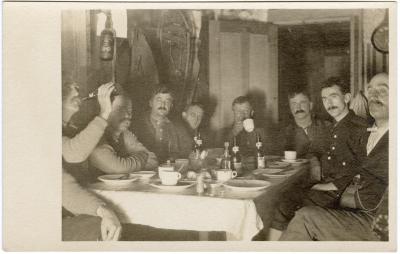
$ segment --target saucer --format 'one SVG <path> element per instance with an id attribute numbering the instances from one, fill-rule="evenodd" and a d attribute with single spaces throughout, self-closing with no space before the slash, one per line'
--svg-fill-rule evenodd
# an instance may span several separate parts
<path id="1" fill-rule="evenodd" d="M 175 185 L 164 185 L 160 182 L 162 181 L 157 181 L 150 183 L 150 185 L 156 188 L 164 190 L 173 191 L 180 191 L 190 187 L 196 184 L 196 182 L 184 181 L 180 181 Z"/>

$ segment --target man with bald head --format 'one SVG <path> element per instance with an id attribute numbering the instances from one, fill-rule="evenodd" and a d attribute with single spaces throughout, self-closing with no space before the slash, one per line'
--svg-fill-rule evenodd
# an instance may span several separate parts
<path id="1" fill-rule="evenodd" d="M 382 220 L 383 216 L 377 216 L 380 210 L 387 210 L 387 205 L 382 201 L 387 190 L 388 186 L 388 159 L 389 137 L 389 88 L 388 75 L 384 73 L 380 73 L 373 77 L 367 87 L 367 97 L 370 114 L 374 118 L 375 122 L 371 128 L 368 128 L 369 133 L 363 139 L 364 149 L 359 156 L 363 159 L 360 167 L 349 168 L 353 176 L 353 180 L 347 184 L 346 190 L 340 194 L 340 206 L 336 209 L 317 206 L 307 206 L 297 211 L 295 216 L 291 221 L 279 240 L 290 241 L 325 240 L 336 241 L 348 240 L 355 241 L 374 241 L 378 240 L 378 236 L 374 230 L 374 226 L 388 223 Z M 377 228 L 381 231 L 383 226 Z M 376 219 L 380 220 L 377 224 Z"/>

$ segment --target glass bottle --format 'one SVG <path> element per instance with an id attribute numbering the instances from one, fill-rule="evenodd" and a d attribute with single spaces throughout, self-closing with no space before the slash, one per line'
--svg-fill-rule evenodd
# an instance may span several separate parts
<path id="1" fill-rule="evenodd" d="M 257 169 L 261 169 L 265 168 L 265 159 L 263 150 L 262 146 L 263 146 L 261 139 L 258 133 L 257 132 L 256 152 L 256 160 L 257 166 L 256 164 Z"/>
<path id="2" fill-rule="evenodd" d="M 224 153 L 223 157 L 221 161 L 221 168 L 224 169 L 231 169 L 231 163 L 229 151 L 229 142 L 225 142 L 224 145 Z"/>
<path id="3" fill-rule="evenodd" d="M 101 33 L 100 38 L 100 56 L 101 60 L 108 61 L 112 60 L 114 55 L 115 32 L 112 26 L 113 26 L 111 16 L 111 14 L 107 14 L 107 16 L 104 29 Z"/>
<path id="4" fill-rule="evenodd" d="M 203 144 L 200 132 L 198 130 L 194 137 L 194 149 L 195 157 L 196 159 L 200 159 L 201 151 L 202 153 L 203 149 L 202 144 Z"/>
<path id="5" fill-rule="evenodd" d="M 238 174 L 241 174 L 242 172 L 242 168 L 241 157 L 238 144 L 237 145 L 236 137 L 234 137 L 233 142 L 232 153 L 233 151 L 231 158 L 231 162 L 232 170 L 236 170 Z"/>

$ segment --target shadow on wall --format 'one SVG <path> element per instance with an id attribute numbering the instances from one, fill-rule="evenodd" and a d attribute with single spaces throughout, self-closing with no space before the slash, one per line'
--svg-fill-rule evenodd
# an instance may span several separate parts
<path id="1" fill-rule="evenodd" d="M 267 152 L 270 154 L 278 154 L 279 151 L 275 150 L 273 144 L 277 144 L 275 143 L 280 141 L 275 139 L 279 136 L 279 123 L 275 122 L 274 121 L 272 109 L 267 107 L 268 103 L 266 96 L 264 91 L 257 89 L 250 90 L 246 95 L 250 97 L 251 99 L 254 111 L 254 120 L 257 126 L 264 129 L 267 137 L 265 137 L 267 144 L 266 144 L 269 148 Z"/>

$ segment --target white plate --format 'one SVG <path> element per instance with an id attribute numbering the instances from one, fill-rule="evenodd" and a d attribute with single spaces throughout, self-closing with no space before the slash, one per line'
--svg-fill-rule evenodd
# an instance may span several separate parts
<path id="1" fill-rule="evenodd" d="M 143 179 L 147 179 L 150 178 L 156 174 L 156 172 L 152 171 L 139 171 L 131 173 L 131 175 L 137 176 Z"/>
<path id="2" fill-rule="evenodd" d="M 223 183 L 224 186 L 230 189 L 237 191 L 256 191 L 264 189 L 270 186 L 270 182 L 261 180 L 237 180 L 233 179 Z"/>
<path id="3" fill-rule="evenodd" d="M 275 155 L 266 155 L 263 157 L 267 160 L 277 160 L 281 159 L 281 156 Z"/>
<path id="4" fill-rule="evenodd" d="M 284 171 L 281 173 L 287 176 L 290 176 L 298 172 L 299 169 L 292 169 L 290 170 Z"/>
<path id="5" fill-rule="evenodd" d="M 152 186 L 163 190 L 176 191 L 180 191 L 190 187 L 196 184 L 196 182 L 182 181 L 180 181 L 176 184 L 178 185 L 164 185 L 160 182 L 162 181 L 156 181 L 149 184 Z"/>
<path id="6" fill-rule="evenodd" d="M 283 162 L 286 162 L 292 164 L 303 164 L 308 162 L 308 160 L 306 159 L 302 159 L 290 160 L 282 159 Z"/>
<path id="7" fill-rule="evenodd" d="M 137 180 L 138 180 L 138 177 L 131 174 L 129 174 L 129 178 L 127 179 L 120 179 L 121 177 L 125 175 L 126 174 L 111 174 L 107 175 L 103 175 L 98 177 L 98 181 L 99 180 L 107 184 L 114 185 L 121 185 L 128 184 Z"/>
<path id="8" fill-rule="evenodd" d="M 273 162 L 267 163 L 267 168 L 285 168 L 291 165 L 290 163 L 286 162 L 279 161 L 275 161 Z"/>
<path id="9" fill-rule="evenodd" d="M 252 172 L 252 173 L 257 175 L 258 174 L 275 174 L 280 172 L 284 170 L 283 169 L 277 168 L 267 168 L 263 169 L 257 169 L 253 171 Z"/>

